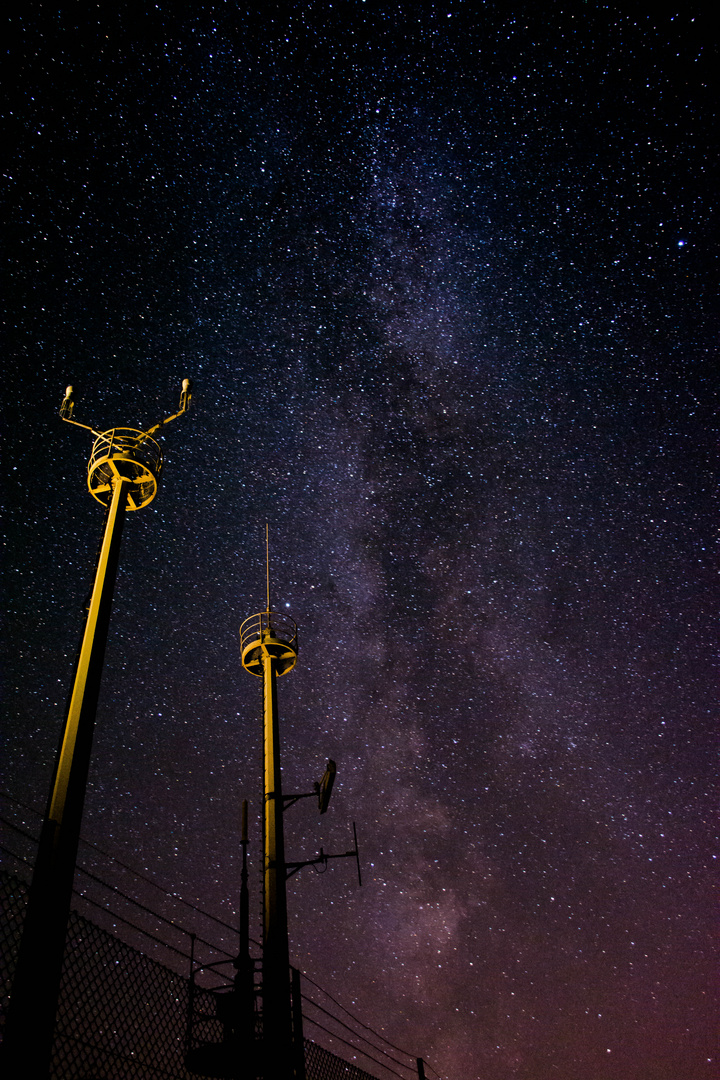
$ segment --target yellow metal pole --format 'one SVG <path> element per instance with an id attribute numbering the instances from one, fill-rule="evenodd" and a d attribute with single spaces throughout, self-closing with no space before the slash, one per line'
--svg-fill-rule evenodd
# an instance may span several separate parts
<path id="1" fill-rule="evenodd" d="M 282 784 L 281 779 L 275 661 L 269 650 L 263 647 L 265 796 L 264 819 L 264 923 L 263 958 L 263 1025 L 265 1077 L 275 1080 L 291 1080 L 294 1074 L 292 1046 L 292 1030 L 284 841 Z"/>
<path id="2" fill-rule="evenodd" d="M 49 817 L 54 829 L 61 829 L 67 803 L 76 751 L 82 732 L 83 722 L 87 723 L 88 710 L 92 710 L 91 721 L 93 725 L 109 623 L 110 610 L 117 568 L 122 527 L 130 483 L 119 478 L 115 483 L 102 546 L 76 675 L 50 803 Z"/>
<path id="3" fill-rule="evenodd" d="M 81 823 L 94 728 L 123 524 L 131 482 L 118 477 L 114 484 L 74 685 L 46 815 L 43 824 L 8 1011 L 2 1051 L 3 1075 L 10 1080 L 49 1077 L 55 1019 Z"/>

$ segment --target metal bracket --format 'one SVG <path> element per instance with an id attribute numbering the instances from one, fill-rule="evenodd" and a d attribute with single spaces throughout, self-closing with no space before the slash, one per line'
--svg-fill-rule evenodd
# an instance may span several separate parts
<path id="1" fill-rule="evenodd" d="M 343 853 L 326 854 L 322 847 L 318 856 L 313 859 L 296 862 L 286 862 L 286 879 L 290 878 L 301 869 L 306 866 L 318 866 L 322 865 L 324 869 L 319 871 L 319 873 L 324 873 L 330 860 L 349 857 L 354 857 L 356 860 L 359 886 L 363 886 L 362 885 L 356 827 L 353 821 L 354 849 Z"/>

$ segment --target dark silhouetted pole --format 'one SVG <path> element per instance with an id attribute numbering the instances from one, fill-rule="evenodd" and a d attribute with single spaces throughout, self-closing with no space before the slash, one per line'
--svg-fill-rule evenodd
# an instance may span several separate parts
<path id="1" fill-rule="evenodd" d="M 254 1048 L 254 964 L 250 954 L 249 923 L 249 899 L 247 858 L 248 836 L 248 803 L 245 799 L 242 804 L 242 861 L 239 924 L 239 932 L 240 944 L 238 956 L 235 964 L 237 971 L 235 982 L 239 1014 L 240 1051 L 248 1058 Z"/>
<path id="2" fill-rule="evenodd" d="M 97 706 L 128 493 L 130 481 L 119 479 L 115 486 L 102 544 L 76 676 L 48 806 L 41 833 L 7 1017 L 2 1052 L 5 1077 L 17 1079 L 48 1077 L 66 934 Z"/>

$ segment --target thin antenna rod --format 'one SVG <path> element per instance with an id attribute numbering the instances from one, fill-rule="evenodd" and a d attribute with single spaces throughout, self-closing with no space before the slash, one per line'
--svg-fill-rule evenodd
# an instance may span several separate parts
<path id="1" fill-rule="evenodd" d="M 241 843 L 244 848 L 248 845 L 248 800 L 243 800 L 242 806 L 241 829 Z"/>
<path id="2" fill-rule="evenodd" d="M 269 527 L 266 521 L 266 574 L 267 596 L 267 612 L 270 613 L 270 586 L 269 563 Z"/>

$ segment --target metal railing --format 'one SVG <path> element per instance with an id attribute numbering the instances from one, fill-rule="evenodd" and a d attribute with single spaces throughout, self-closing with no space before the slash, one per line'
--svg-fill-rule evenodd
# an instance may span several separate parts
<path id="1" fill-rule="evenodd" d="M 79 1077 L 101 1077 L 111 1080 L 204 1080 L 186 1070 L 188 1000 L 191 980 L 165 966 L 73 911 L 69 920 L 63 972 L 58 1005 L 52 1063 L 52 1080 L 72 1080 Z M 0 1030 L 1 1033 L 22 929 L 28 886 L 12 874 L 1 871 L 0 880 Z M 376 1080 L 371 1075 L 306 1038 L 305 1040 L 306 1080 Z M 222 1040 L 222 1024 L 216 1013 L 216 996 L 211 990 L 195 985 L 196 1004 L 206 1016 L 206 1038 Z"/>
<path id="2" fill-rule="evenodd" d="M 94 498 L 107 506 L 114 479 L 118 476 L 133 481 L 134 489 L 128 501 L 129 509 L 138 509 L 150 502 L 157 491 L 157 484 L 163 462 L 161 447 L 153 438 L 143 431 L 130 428 L 114 428 L 98 435 L 94 442 L 88 466 L 88 487 Z"/>
<path id="3" fill-rule="evenodd" d="M 289 616 L 283 613 L 274 611 L 265 611 L 251 616 L 242 623 L 240 628 L 241 650 L 245 650 L 248 645 L 263 638 L 268 635 L 277 639 L 288 645 L 297 652 L 298 633 L 295 621 Z"/>

